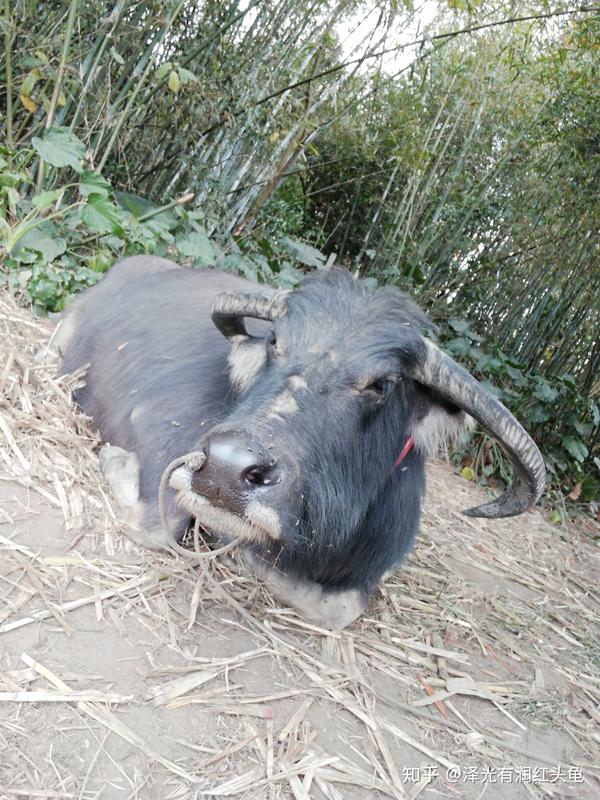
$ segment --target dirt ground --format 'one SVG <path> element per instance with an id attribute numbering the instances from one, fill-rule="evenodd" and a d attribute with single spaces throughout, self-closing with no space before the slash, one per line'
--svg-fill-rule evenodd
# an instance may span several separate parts
<path id="1" fill-rule="evenodd" d="M 508 521 L 472 520 L 459 512 L 481 501 L 484 491 L 460 478 L 442 461 L 431 462 L 422 525 L 416 548 L 402 568 L 384 582 L 363 618 L 338 635 L 316 628 L 273 601 L 257 580 L 241 576 L 218 560 L 199 567 L 175 555 L 141 550 L 123 534 L 97 469 L 94 438 L 66 398 L 66 388 L 57 379 L 46 327 L 3 297 L 0 308 L 0 798 L 82 798 L 163 800 L 214 797 L 350 800 L 392 798 L 519 800 L 523 798 L 600 798 L 600 548 L 575 529 L 565 538 L 536 511 Z"/>

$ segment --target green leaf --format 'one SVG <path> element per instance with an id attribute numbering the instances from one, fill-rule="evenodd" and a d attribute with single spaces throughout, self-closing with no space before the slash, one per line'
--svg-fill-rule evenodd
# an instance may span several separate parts
<path id="1" fill-rule="evenodd" d="M 20 65 L 24 68 L 33 68 L 37 67 L 44 66 L 44 63 L 40 59 L 33 56 L 27 56 L 20 61 Z"/>
<path id="2" fill-rule="evenodd" d="M 0 242 L 4 241 L 8 239 L 11 233 L 11 228 L 8 224 L 5 219 L 0 216 Z"/>
<path id="3" fill-rule="evenodd" d="M 133 215 L 134 217 L 139 218 L 156 208 L 152 203 L 143 197 L 129 192 L 117 191 L 115 193 L 115 197 L 119 205 Z"/>
<path id="4" fill-rule="evenodd" d="M 560 375 L 560 380 L 569 388 L 576 392 L 577 389 L 577 383 L 571 375 L 567 374 Z"/>
<path id="5" fill-rule="evenodd" d="M 465 320 L 457 319 L 450 319 L 448 322 L 449 326 L 458 333 L 466 333 L 469 329 L 469 324 Z"/>
<path id="6" fill-rule="evenodd" d="M 480 382 L 482 387 L 486 389 L 489 393 L 496 397 L 500 399 L 502 398 L 504 394 L 500 388 L 494 385 L 489 381 L 485 380 Z"/>
<path id="7" fill-rule="evenodd" d="M 290 264 L 286 262 L 282 267 L 276 284 L 282 288 L 289 289 L 295 288 L 300 282 L 304 276 L 302 272 Z"/>
<path id="8" fill-rule="evenodd" d="M 523 387 L 527 386 L 529 382 L 527 378 L 523 375 L 522 371 L 511 366 L 507 364 L 506 371 L 508 375 L 515 384 L 516 386 Z"/>
<path id="9" fill-rule="evenodd" d="M 303 242 L 287 237 L 283 237 L 281 241 L 285 248 L 298 260 L 307 266 L 312 267 L 321 268 L 325 265 L 326 259 L 325 255 L 315 248 Z"/>
<path id="10" fill-rule="evenodd" d="M 82 196 L 86 197 L 92 194 L 97 194 L 107 197 L 111 189 L 109 182 L 98 172 L 88 169 L 84 169 L 81 175 L 79 185 L 79 191 Z"/>
<path id="11" fill-rule="evenodd" d="M 590 475 L 586 475 L 581 482 L 581 499 L 585 502 L 591 502 L 600 496 L 600 482 L 594 477 Z"/>
<path id="12" fill-rule="evenodd" d="M 173 66 L 171 62 L 165 62 L 158 67 L 156 71 L 155 75 L 158 80 L 162 80 L 172 69 Z"/>
<path id="13" fill-rule="evenodd" d="M 558 398 L 558 391 L 549 385 L 546 381 L 538 379 L 538 383 L 533 391 L 533 395 L 540 400 L 547 403 L 552 403 Z"/>
<path id="14" fill-rule="evenodd" d="M 52 225 L 46 225 L 43 227 L 37 227 L 29 231 L 20 238 L 12 253 L 15 258 L 31 263 L 30 259 L 24 259 L 19 257 L 25 253 L 22 251 L 34 251 L 40 254 L 40 259 L 42 263 L 47 264 L 53 261 L 65 252 L 67 245 L 66 241 L 57 235 L 53 235 L 57 231 Z"/>
<path id="15" fill-rule="evenodd" d="M 199 80 L 195 74 L 188 70 L 178 66 L 178 73 L 181 84 L 184 85 L 191 82 L 198 83 Z"/>
<path id="16" fill-rule="evenodd" d="M 117 51 L 114 47 L 111 47 L 109 52 L 115 61 L 120 65 L 124 65 L 125 61 L 123 58 Z"/>
<path id="17" fill-rule="evenodd" d="M 198 260 L 200 264 L 213 265 L 216 260 L 216 254 L 206 234 L 202 232 L 193 232 L 176 238 L 176 246 L 179 253 L 183 256 L 191 256 Z"/>
<path id="18" fill-rule="evenodd" d="M 5 196 L 5 202 L 11 212 L 15 215 L 17 214 L 17 208 L 20 198 L 18 191 L 14 187 L 8 186 L 2 186 L 0 189 L 0 195 Z"/>
<path id="19" fill-rule="evenodd" d="M 589 437 L 592 432 L 593 428 L 592 423 L 586 423 L 578 419 L 573 422 L 573 426 L 577 432 L 584 438 Z"/>
<path id="20" fill-rule="evenodd" d="M 36 83 L 40 77 L 40 73 L 39 69 L 35 68 L 30 71 L 25 78 L 22 83 L 20 89 L 20 93 L 28 97 L 30 97 L 34 89 Z"/>
<path id="21" fill-rule="evenodd" d="M 242 273 L 245 278 L 255 283 L 259 283 L 259 279 L 257 270 L 255 266 L 248 260 L 242 259 L 241 263 L 238 266 L 239 271 Z"/>
<path id="22" fill-rule="evenodd" d="M 125 245 L 125 241 L 121 238 L 111 235 L 107 235 L 100 238 L 100 242 L 101 244 L 111 248 L 115 251 L 120 252 L 122 251 Z"/>
<path id="23" fill-rule="evenodd" d="M 151 234 L 165 241 L 173 242 L 174 238 L 170 231 L 177 226 L 177 219 L 174 214 L 170 213 L 169 211 L 165 211 L 142 222 L 140 224 L 144 229 L 151 232 Z"/>
<path id="24" fill-rule="evenodd" d="M 114 262 L 114 257 L 108 250 L 99 250 L 90 257 L 88 259 L 87 263 L 88 269 L 96 273 L 103 273 L 107 271 Z"/>
<path id="25" fill-rule="evenodd" d="M 584 443 L 579 438 L 570 436 L 564 436 L 561 440 L 563 446 L 575 460 L 581 463 L 584 461 L 588 454 L 588 450 Z"/>
<path id="26" fill-rule="evenodd" d="M 176 93 L 180 90 L 180 79 L 178 73 L 174 70 L 172 70 L 169 75 L 168 83 L 168 87 L 171 92 Z"/>
<path id="27" fill-rule="evenodd" d="M 500 371 L 503 366 L 503 362 L 499 359 L 494 357 L 486 357 L 484 360 L 480 361 L 478 365 L 481 370 L 485 372 L 491 373 L 497 375 Z"/>
<path id="28" fill-rule="evenodd" d="M 90 286 L 95 284 L 100 278 L 100 274 L 88 267 L 82 266 L 75 270 L 72 274 L 72 278 L 76 286 Z"/>
<path id="29" fill-rule="evenodd" d="M 24 172 L 20 171 L 18 172 L 2 171 L 0 174 L 0 186 L 17 186 L 19 183 L 24 182 L 29 184 L 32 183 L 31 176 Z"/>
<path id="30" fill-rule="evenodd" d="M 43 139 L 34 136 L 31 143 L 43 160 L 54 167 L 70 167 L 78 173 L 82 172 L 82 162 L 85 155 L 85 145 L 73 134 L 66 128 L 55 127 L 47 129 Z"/>
<path id="31" fill-rule="evenodd" d="M 63 187 L 55 190 L 47 191 L 42 192 L 34 196 L 31 202 L 33 206 L 40 211 L 42 211 L 48 208 L 56 202 L 62 195 L 64 191 Z"/>
<path id="32" fill-rule="evenodd" d="M 544 405 L 540 403 L 535 403 L 526 415 L 527 419 L 530 424 L 540 424 L 546 422 L 549 418 L 549 414 Z"/>
<path id="33" fill-rule="evenodd" d="M 30 279 L 27 285 L 27 292 L 33 302 L 50 311 L 58 311 L 63 308 L 66 294 L 66 284 L 69 279 L 68 272 L 59 266 L 46 266 L 34 265 Z"/>
<path id="34" fill-rule="evenodd" d="M 470 348 L 470 341 L 466 338 L 455 338 L 445 343 L 444 348 L 453 355 L 459 357 L 467 355 Z"/>
<path id="35" fill-rule="evenodd" d="M 100 233 L 121 233 L 122 229 L 122 215 L 118 208 L 109 200 L 104 195 L 97 193 L 92 193 L 87 198 L 87 202 L 81 212 L 81 221 L 91 230 Z"/>

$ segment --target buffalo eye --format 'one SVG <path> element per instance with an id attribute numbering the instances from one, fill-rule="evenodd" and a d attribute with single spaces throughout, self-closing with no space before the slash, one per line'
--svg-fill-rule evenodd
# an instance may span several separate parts
<path id="1" fill-rule="evenodd" d="M 277 338 L 275 332 L 271 331 L 267 338 L 267 349 L 270 355 L 276 355 L 278 351 L 277 348 Z"/>
<path id="2" fill-rule="evenodd" d="M 373 381 L 367 385 L 363 391 L 374 398 L 381 400 L 387 397 L 392 391 L 394 384 L 389 378 L 380 378 Z"/>

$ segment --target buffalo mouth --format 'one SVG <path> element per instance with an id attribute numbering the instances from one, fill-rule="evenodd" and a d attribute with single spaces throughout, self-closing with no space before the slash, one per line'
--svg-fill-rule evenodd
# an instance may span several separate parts
<path id="1" fill-rule="evenodd" d="M 278 513 L 271 507 L 255 499 L 248 502 L 242 514 L 227 508 L 221 499 L 217 500 L 192 490 L 193 470 L 186 466 L 181 466 L 173 471 L 168 483 L 177 492 L 175 502 L 195 517 L 202 526 L 212 533 L 228 539 L 238 538 L 255 542 L 265 542 L 281 539 L 281 525 Z"/>

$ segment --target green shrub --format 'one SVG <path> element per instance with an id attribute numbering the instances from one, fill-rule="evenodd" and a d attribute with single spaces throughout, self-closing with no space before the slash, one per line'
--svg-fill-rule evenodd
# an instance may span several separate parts
<path id="1" fill-rule="evenodd" d="M 12 152 L 0 150 L 0 254 L 7 283 L 43 311 L 59 312 L 71 295 L 95 283 L 114 262 L 123 256 L 142 253 L 163 255 L 195 267 L 217 267 L 239 273 L 256 282 L 270 282 L 286 288 L 296 286 L 306 270 L 325 268 L 326 257 L 316 248 L 294 237 L 300 225 L 298 205 L 288 214 L 273 204 L 267 216 L 268 224 L 256 228 L 250 236 L 239 233 L 220 246 L 206 233 L 216 225 L 200 211 L 185 208 L 191 194 L 159 206 L 131 193 L 114 191 L 104 176 L 90 167 L 83 143 L 66 128 L 52 127 L 41 137 L 33 137 L 31 147 Z M 548 496 L 554 504 L 558 521 L 564 495 L 596 514 L 600 500 L 598 434 L 600 430 L 600 412 L 597 401 L 581 395 L 573 378 L 566 374 L 551 378 L 532 373 L 489 339 L 486 344 L 465 320 L 449 318 L 441 345 L 511 409 L 538 443 L 544 455 L 549 475 Z M 486 482 L 495 478 L 509 481 L 509 467 L 498 446 L 481 430 L 473 435 L 468 447 L 471 461 L 464 474 Z M 44 163 L 46 189 L 35 189 L 41 158 Z"/>
<path id="2" fill-rule="evenodd" d="M 196 266 L 213 266 L 221 254 L 206 235 L 203 214 L 198 211 L 188 211 L 180 199 L 159 208 L 131 194 L 113 191 L 108 181 L 86 163 L 85 146 L 67 128 L 48 128 L 43 138 L 33 137 L 31 149 L 24 148 L 16 153 L 0 153 L 0 245 L 3 265 L 10 285 L 23 291 L 28 299 L 44 311 L 60 311 L 69 295 L 95 283 L 114 261 L 121 257 L 138 253 L 169 254 Z M 35 190 L 35 165 L 39 170 L 39 158 L 44 159 L 46 182 L 54 187 L 49 190 Z"/>
<path id="3" fill-rule="evenodd" d="M 511 410 L 539 445 L 546 463 L 548 475 L 547 496 L 554 506 L 553 519 L 560 521 L 565 496 L 593 514 L 597 513 L 600 502 L 600 448 L 598 444 L 600 429 L 600 408 L 596 401 L 581 394 L 574 379 L 566 373 L 552 378 L 530 372 L 520 363 L 506 354 L 497 343 L 491 340 L 484 347 L 481 337 L 462 319 L 451 318 L 442 340 L 443 348 L 459 361 Z M 483 431 L 477 430 L 471 438 L 469 446 L 472 473 L 484 482 L 494 478 L 508 479 L 508 465 L 499 447 Z"/>

